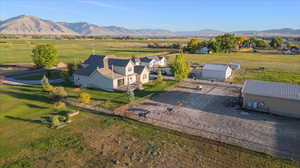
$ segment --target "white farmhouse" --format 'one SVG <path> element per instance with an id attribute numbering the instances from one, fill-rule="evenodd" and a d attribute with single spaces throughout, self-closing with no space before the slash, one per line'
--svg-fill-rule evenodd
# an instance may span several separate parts
<path id="1" fill-rule="evenodd" d="M 232 73 L 232 70 L 230 66 L 225 64 L 205 64 L 201 73 L 201 77 L 204 79 L 213 80 L 224 81 L 230 77 Z"/>
<path id="2" fill-rule="evenodd" d="M 201 48 L 195 51 L 195 54 L 210 54 L 211 52 L 211 51 L 208 47 L 205 47 Z"/>
<path id="3" fill-rule="evenodd" d="M 144 84 L 149 82 L 149 76 L 150 72 L 148 68 L 145 66 L 135 66 L 134 69 L 134 71 L 137 75 L 137 79 L 136 79 L 138 83 Z"/>
<path id="4" fill-rule="evenodd" d="M 163 67 L 167 66 L 167 61 L 166 57 L 162 56 L 151 56 L 147 57 L 144 57 L 140 59 L 140 65 L 148 66 L 149 68 L 158 67 Z"/>
<path id="5" fill-rule="evenodd" d="M 155 59 L 153 59 L 146 57 L 144 57 L 140 59 L 141 61 L 140 65 L 147 66 L 149 68 L 153 68 L 155 64 Z"/>
<path id="6" fill-rule="evenodd" d="M 120 59 L 109 56 L 92 55 L 82 64 L 83 68 L 79 69 L 75 72 L 73 76 L 74 80 L 74 84 L 79 86 L 86 87 L 102 89 L 107 91 L 120 90 L 127 87 L 128 85 L 132 85 L 137 84 L 137 73 L 135 73 L 135 67 L 133 62 L 129 59 Z M 142 71 L 143 75 L 147 73 L 147 71 Z M 149 79 L 149 71 L 147 76 Z"/>

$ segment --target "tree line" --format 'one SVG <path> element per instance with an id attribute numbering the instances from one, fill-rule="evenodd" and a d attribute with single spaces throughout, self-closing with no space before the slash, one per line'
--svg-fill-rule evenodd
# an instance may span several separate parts
<path id="1" fill-rule="evenodd" d="M 191 39 L 188 43 L 186 47 L 184 47 L 184 51 L 192 53 L 194 53 L 199 49 L 206 47 L 211 51 L 217 53 L 229 53 L 235 50 L 238 50 L 243 48 L 264 49 L 278 49 L 282 48 L 285 41 L 283 38 L 278 37 L 274 37 L 270 40 L 266 40 L 261 38 L 253 37 L 241 36 L 237 36 L 233 34 L 223 34 L 225 35 L 220 35 L 216 37 L 213 39 L 201 41 L 200 39 Z M 286 46 L 285 48 L 289 49 L 292 47 L 296 47 L 299 45 L 289 42 Z"/>

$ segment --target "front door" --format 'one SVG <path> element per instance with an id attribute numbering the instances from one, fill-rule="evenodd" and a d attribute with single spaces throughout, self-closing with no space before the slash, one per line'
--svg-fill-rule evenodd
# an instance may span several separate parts
<path id="1" fill-rule="evenodd" d="M 118 87 L 119 87 L 124 85 L 124 79 L 118 79 Z"/>

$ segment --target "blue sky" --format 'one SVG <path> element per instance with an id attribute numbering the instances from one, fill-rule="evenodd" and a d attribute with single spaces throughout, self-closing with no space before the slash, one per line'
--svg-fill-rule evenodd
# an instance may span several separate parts
<path id="1" fill-rule="evenodd" d="M 295 28 L 300 29 L 300 0 L 0 0 L 0 20 L 8 19 L 7 18 L 24 14 L 36 16 L 47 19 L 58 21 L 76 22 L 83 21 L 96 24 L 102 26 L 115 25 L 130 28 L 158 28 L 183 31 L 182 30 L 216 29 L 225 31 L 244 30 L 260 30 L 276 28 Z"/>

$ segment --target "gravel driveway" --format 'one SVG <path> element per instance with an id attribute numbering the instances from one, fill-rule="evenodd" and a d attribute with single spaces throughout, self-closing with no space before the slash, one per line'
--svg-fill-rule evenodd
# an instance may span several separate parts
<path id="1" fill-rule="evenodd" d="M 156 124 L 175 129 L 182 127 L 182 131 L 188 132 L 193 134 L 215 139 L 225 142 L 238 145 L 249 149 L 261 152 L 269 153 L 293 159 L 300 161 L 300 120 L 261 113 L 253 112 L 247 112 L 240 109 L 238 105 L 234 107 L 230 104 L 231 100 L 238 100 L 239 92 L 240 88 L 227 86 L 217 86 L 205 84 L 201 84 L 203 88 L 201 91 L 195 88 L 200 84 L 193 82 L 183 82 L 173 89 L 167 92 L 158 95 L 128 110 L 129 113 L 146 113 L 146 120 L 157 121 Z"/>

